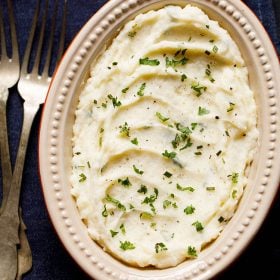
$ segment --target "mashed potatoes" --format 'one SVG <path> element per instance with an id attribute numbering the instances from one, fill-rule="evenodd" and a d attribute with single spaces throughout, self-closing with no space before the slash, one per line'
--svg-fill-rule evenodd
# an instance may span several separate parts
<path id="1" fill-rule="evenodd" d="M 186 259 L 197 257 L 204 245 L 217 238 L 233 214 L 247 182 L 246 170 L 252 160 L 257 144 L 258 132 L 256 126 L 256 106 L 253 94 L 249 87 L 247 70 L 238 48 L 227 32 L 198 8 L 189 5 L 184 8 L 177 6 L 170 6 L 143 14 L 128 22 L 110 46 L 91 67 L 90 76 L 80 97 L 74 126 L 72 172 L 72 193 L 75 198 L 81 218 L 87 226 L 89 235 L 108 252 L 125 262 L 142 267 L 151 265 L 160 268 L 174 266 Z"/>

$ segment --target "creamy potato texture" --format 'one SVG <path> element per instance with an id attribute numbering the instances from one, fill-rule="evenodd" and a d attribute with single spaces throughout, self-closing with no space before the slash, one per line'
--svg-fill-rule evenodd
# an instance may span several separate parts
<path id="1" fill-rule="evenodd" d="M 196 258 L 205 245 L 216 239 L 233 215 L 247 182 L 247 172 L 257 145 L 258 137 L 256 107 L 253 94 L 248 85 L 248 72 L 237 46 L 228 33 L 199 9 L 189 5 L 183 8 L 176 6 L 167 6 L 159 10 L 138 15 L 135 19 L 127 23 L 110 45 L 92 65 L 89 78 L 80 97 L 74 126 L 72 172 L 72 193 L 75 198 L 80 215 L 87 227 L 89 235 L 108 252 L 127 263 L 142 267 L 151 265 L 160 268 L 175 266 L 186 259 Z"/>

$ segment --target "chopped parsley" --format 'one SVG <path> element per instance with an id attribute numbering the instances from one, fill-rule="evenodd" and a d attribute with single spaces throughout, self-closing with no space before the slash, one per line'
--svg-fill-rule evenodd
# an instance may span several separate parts
<path id="1" fill-rule="evenodd" d="M 82 174 L 79 174 L 80 180 L 79 178 L 79 182 L 83 182 L 86 181 L 87 178 L 85 174 L 84 173 L 80 173 Z"/>
<path id="2" fill-rule="evenodd" d="M 217 189 L 214 187 L 206 187 L 206 190 L 209 191 L 215 191 Z"/>
<path id="3" fill-rule="evenodd" d="M 176 156 L 177 155 L 176 152 L 168 152 L 166 149 L 164 153 L 162 153 L 163 156 L 170 159 L 174 159 Z"/>
<path id="4" fill-rule="evenodd" d="M 142 184 L 141 183 L 140 189 L 137 190 L 138 193 L 141 193 L 146 194 L 147 192 L 148 191 L 146 186 Z"/>
<path id="5" fill-rule="evenodd" d="M 144 96 L 144 92 L 146 85 L 146 83 L 143 83 L 140 87 L 137 93 L 138 96 Z"/>
<path id="6" fill-rule="evenodd" d="M 197 232 L 199 232 L 203 230 L 204 228 L 201 223 L 202 222 L 197 221 L 195 222 L 191 225 L 195 226 Z"/>
<path id="7" fill-rule="evenodd" d="M 191 129 L 194 130 L 195 130 L 196 126 L 197 128 L 198 123 L 191 123 Z"/>
<path id="8" fill-rule="evenodd" d="M 135 37 L 137 33 L 136 31 L 130 31 L 129 33 L 128 31 L 128 36 L 131 38 Z"/>
<path id="9" fill-rule="evenodd" d="M 173 174 L 167 171 L 163 174 L 163 175 L 167 177 L 168 178 L 172 177 Z"/>
<path id="10" fill-rule="evenodd" d="M 233 111 L 235 107 L 235 103 L 230 102 L 229 105 L 228 109 L 227 107 L 227 112 L 229 112 Z"/>
<path id="11" fill-rule="evenodd" d="M 205 108 L 199 106 L 198 113 L 199 117 L 200 116 L 206 115 L 210 113 L 210 111 Z"/>
<path id="12" fill-rule="evenodd" d="M 117 107 L 121 106 L 123 104 L 116 98 L 118 97 L 114 97 L 110 94 L 109 93 L 108 97 L 112 102 L 114 108 Z"/>
<path id="13" fill-rule="evenodd" d="M 155 249 L 156 253 L 158 253 L 162 251 L 167 251 L 168 249 L 164 243 L 160 242 L 161 243 L 156 243 L 155 245 Z"/>
<path id="14" fill-rule="evenodd" d="M 110 230 L 111 236 L 113 237 L 117 235 L 119 233 L 116 231 Z"/>
<path id="15" fill-rule="evenodd" d="M 131 143 L 135 145 L 138 145 L 138 139 L 137 138 L 133 138 L 135 139 L 131 140 Z"/>
<path id="16" fill-rule="evenodd" d="M 120 130 L 120 134 L 121 136 L 125 136 L 129 137 L 130 136 L 129 132 L 130 134 L 130 127 L 129 129 L 128 125 L 126 121 L 125 124 L 121 126 L 119 126 Z"/>
<path id="17" fill-rule="evenodd" d="M 144 171 L 140 170 L 134 165 L 133 166 L 134 171 L 138 174 L 143 175 Z"/>
<path id="18" fill-rule="evenodd" d="M 112 197 L 108 194 L 107 193 L 106 200 L 107 201 L 111 203 L 116 206 L 119 210 L 124 211 L 126 211 L 126 207 L 122 204 L 121 203 L 120 201 Z"/>
<path id="19" fill-rule="evenodd" d="M 103 217 L 107 217 L 108 216 L 108 212 L 106 207 L 106 203 L 104 206 L 103 212 L 102 210 L 102 215 Z"/>
<path id="20" fill-rule="evenodd" d="M 132 243 L 128 241 L 123 241 L 125 242 L 120 241 L 120 248 L 125 251 L 127 250 L 131 250 L 135 249 L 135 245 Z"/>
<path id="21" fill-rule="evenodd" d="M 122 93 L 127 93 L 127 92 L 129 89 L 129 87 L 125 87 L 127 88 L 122 89 Z"/>
<path id="22" fill-rule="evenodd" d="M 192 131 L 188 128 L 190 127 L 185 127 L 180 123 L 176 123 L 176 126 L 177 130 L 184 134 L 188 135 L 192 133 Z"/>
<path id="23" fill-rule="evenodd" d="M 130 182 L 128 177 L 125 179 L 118 179 L 118 183 L 119 183 L 125 187 L 127 188 L 131 186 L 132 185 L 131 182 Z"/>
<path id="24" fill-rule="evenodd" d="M 184 82 L 187 78 L 186 74 L 182 74 L 181 77 L 181 81 Z"/>
<path id="25" fill-rule="evenodd" d="M 237 195 L 237 190 L 234 189 L 232 192 L 232 198 L 235 199 L 236 199 Z"/>
<path id="26" fill-rule="evenodd" d="M 231 173 L 233 174 L 228 176 L 231 177 L 232 182 L 233 184 L 237 184 L 238 182 L 238 180 L 239 174 L 234 172 L 235 173 Z"/>
<path id="27" fill-rule="evenodd" d="M 169 207 L 170 205 L 171 207 L 172 202 L 168 200 L 164 200 L 163 203 L 163 208 L 165 209 Z"/>
<path id="28" fill-rule="evenodd" d="M 194 208 L 191 204 L 190 206 L 188 206 L 184 209 L 184 213 L 187 215 L 193 214 L 195 210 L 195 206 Z"/>
<path id="29" fill-rule="evenodd" d="M 194 188 L 190 186 L 184 187 L 183 187 L 178 184 L 177 183 L 176 188 L 181 191 L 186 191 L 193 192 L 196 190 Z"/>
<path id="30" fill-rule="evenodd" d="M 185 57 L 180 60 L 176 60 L 172 59 L 170 60 L 167 56 L 166 59 L 166 67 L 170 67 L 175 68 L 180 65 L 185 65 L 187 63 L 188 59 L 186 58 Z"/>
<path id="31" fill-rule="evenodd" d="M 198 97 L 202 95 L 204 91 L 205 92 L 207 89 L 207 87 L 202 85 L 200 85 L 199 81 L 196 85 L 194 82 L 191 86 L 191 90 L 192 88 L 193 90 L 194 91 L 196 96 Z"/>
<path id="32" fill-rule="evenodd" d="M 144 212 L 140 213 L 140 219 L 148 220 L 152 219 L 153 215 L 151 213 L 147 212 Z"/>
<path id="33" fill-rule="evenodd" d="M 195 247 L 188 246 L 188 248 L 187 252 L 189 256 L 193 257 L 197 257 L 197 252 L 195 248 Z"/>
<path id="34" fill-rule="evenodd" d="M 144 65 L 154 66 L 158 66 L 160 63 L 161 62 L 157 59 L 150 59 L 147 57 L 145 58 L 140 58 L 139 60 L 139 64 Z"/>
<path id="35" fill-rule="evenodd" d="M 126 230 L 124 224 L 121 224 L 120 227 L 120 229 L 123 235 L 127 234 L 126 233 Z"/>
<path id="36" fill-rule="evenodd" d="M 169 120 L 169 118 L 163 116 L 161 113 L 157 112 L 155 113 L 157 114 L 155 114 L 158 118 L 160 121 L 165 122 Z"/>
<path id="37" fill-rule="evenodd" d="M 148 197 L 149 196 L 145 197 L 145 198 L 142 202 L 142 204 L 150 204 L 154 202 L 155 202 L 155 201 L 158 197 L 158 189 L 156 188 L 154 188 L 154 194 L 153 194 Z"/>

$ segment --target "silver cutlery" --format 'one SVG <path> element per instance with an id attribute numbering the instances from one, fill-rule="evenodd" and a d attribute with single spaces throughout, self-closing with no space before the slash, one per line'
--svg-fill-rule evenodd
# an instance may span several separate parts
<path id="1" fill-rule="evenodd" d="M 42 74 L 39 70 L 43 53 L 42 50 L 44 40 L 48 6 L 48 1 L 46 0 L 45 8 L 41 24 L 40 34 L 39 35 L 38 44 L 35 44 L 35 31 L 38 24 L 40 7 L 40 1 L 38 1 L 29 36 L 25 51 L 18 84 L 18 90 L 21 96 L 24 100 L 23 109 L 24 109 L 23 124 L 17 156 L 14 170 L 10 184 L 10 190 L 5 192 L 9 194 L 5 202 L 5 206 L 0 217 L 0 279 L 7 280 L 21 279 L 22 275 L 30 269 L 30 261 L 24 257 L 28 256 L 20 250 L 18 251 L 20 257 L 22 252 L 25 256 L 17 261 L 17 247 L 20 243 L 19 236 L 21 239 L 22 243 L 29 246 L 26 238 L 19 232 L 20 224 L 24 230 L 24 225 L 20 219 L 19 206 L 19 200 L 24 163 L 30 131 L 34 118 L 40 107 L 45 101 L 48 89 L 51 79 L 50 70 L 51 60 L 54 54 L 53 46 L 56 27 L 56 21 L 58 4 L 58 0 L 55 1 L 54 15 L 52 15 L 51 28 L 48 45 L 46 59 L 45 58 Z M 60 61 L 64 48 L 64 43 L 66 20 L 66 1 L 64 1 L 63 16 L 60 33 L 59 46 L 56 57 L 56 62 Z M 33 44 L 37 45 L 34 65 L 32 66 L 32 70 L 29 71 L 29 66 L 32 48 Z"/>

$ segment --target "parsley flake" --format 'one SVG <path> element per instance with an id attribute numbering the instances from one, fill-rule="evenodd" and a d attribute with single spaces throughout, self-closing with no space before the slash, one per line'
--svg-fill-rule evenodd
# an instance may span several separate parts
<path id="1" fill-rule="evenodd" d="M 117 107 L 121 106 L 123 104 L 116 98 L 118 97 L 114 97 L 110 94 L 109 93 L 108 97 L 112 102 L 114 108 Z"/>
<path id="2" fill-rule="evenodd" d="M 197 232 L 199 232 L 203 230 L 204 228 L 201 223 L 202 222 L 197 221 L 195 222 L 191 225 L 195 226 Z"/>
<path id="3" fill-rule="evenodd" d="M 193 90 L 194 91 L 196 96 L 199 97 L 207 90 L 207 87 L 205 86 L 200 85 L 199 81 L 196 85 L 194 82 L 191 86 L 191 90 L 192 88 Z"/>
<path id="4" fill-rule="evenodd" d="M 178 184 L 177 183 L 176 188 L 181 191 L 186 191 L 193 192 L 196 190 L 194 188 L 190 186 L 184 187 L 183 187 Z"/>
<path id="5" fill-rule="evenodd" d="M 144 65 L 154 66 L 158 66 L 160 63 L 161 62 L 157 59 L 150 59 L 147 57 L 145 58 L 140 58 L 139 60 L 139 64 Z"/>
<path id="6" fill-rule="evenodd" d="M 166 149 L 164 153 L 162 153 L 163 156 L 170 159 L 174 159 L 176 156 L 177 155 L 176 152 L 168 152 Z"/>
<path id="7" fill-rule="evenodd" d="M 199 117 L 200 116 L 206 115 L 210 113 L 210 111 L 205 108 L 199 106 L 198 113 Z"/>
<path id="8" fill-rule="evenodd" d="M 117 235 L 119 233 L 116 231 L 110 230 L 111 236 L 113 237 Z"/>
<path id="9" fill-rule="evenodd" d="M 156 112 L 156 114 L 155 114 L 158 118 L 160 121 L 165 122 L 169 120 L 169 118 L 163 116 L 160 112 Z"/>
<path id="10" fill-rule="evenodd" d="M 112 197 L 108 194 L 107 193 L 106 200 L 107 201 L 111 203 L 116 206 L 119 210 L 124 211 L 126 211 L 126 207 L 122 204 L 121 203 L 120 201 Z"/>
<path id="11" fill-rule="evenodd" d="M 190 206 L 188 206 L 184 209 L 184 213 L 187 215 L 193 214 L 195 210 L 195 206 L 194 208 L 191 204 Z"/>
<path id="12" fill-rule="evenodd" d="M 137 138 L 133 138 L 135 139 L 131 140 L 131 143 L 135 145 L 138 145 L 138 139 Z"/>
<path id="13" fill-rule="evenodd" d="M 87 178 L 85 174 L 84 173 L 80 173 L 82 174 L 79 174 L 80 180 L 79 178 L 79 182 L 83 182 L 86 181 Z"/>
<path id="14" fill-rule="evenodd" d="M 158 253 L 162 251 L 167 251 L 168 249 L 164 243 L 160 242 L 161 243 L 156 243 L 155 245 L 155 249 L 156 253 Z"/>
<path id="15" fill-rule="evenodd" d="M 138 193 L 141 193 L 146 194 L 147 192 L 148 191 L 146 186 L 142 184 L 141 183 L 140 189 L 137 190 Z"/>
<path id="16" fill-rule="evenodd" d="M 138 96 L 144 96 L 144 92 L 146 85 L 146 83 L 143 83 L 140 87 L 137 93 Z"/>
<path id="17" fill-rule="evenodd" d="M 167 171 L 163 174 L 163 175 L 167 177 L 168 178 L 172 177 L 173 175 L 173 174 Z"/>
<path id="18" fill-rule="evenodd" d="M 135 249 L 135 245 L 132 243 L 128 241 L 123 241 L 125 242 L 120 241 L 120 248 L 125 251 L 127 250 L 131 250 Z"/>
<path id="19" fill-rule="evenodd" d="M 125 179 L 118 179 L 118 183 L 119 183 L 125 187 L 127 188 L 131 186 L 132 185 L 131 182 L 130 182 L 128 177 Z"/>
<path id="20" fill-rule="evenodd" d="M 187 252 L 189 256 L 193 257 L 197 257 L 197 252 L 195 248 L 195 247 L 188 246 L 188 248 Z"/>
<path id="21" fill-rule="evenodd" d="M 134 171 L 138 174 L 143 175 L 144 171 L 140 170 L 134 165 L 133 166 Z"/>

